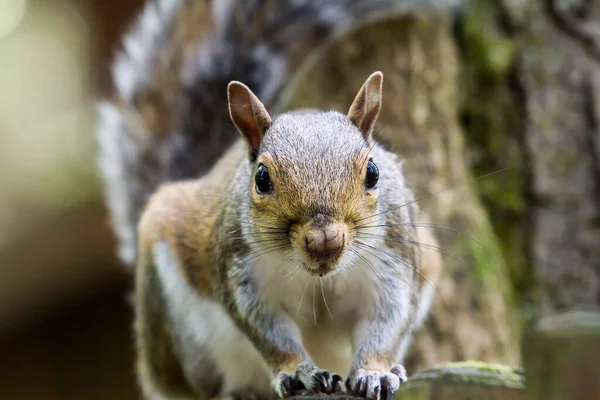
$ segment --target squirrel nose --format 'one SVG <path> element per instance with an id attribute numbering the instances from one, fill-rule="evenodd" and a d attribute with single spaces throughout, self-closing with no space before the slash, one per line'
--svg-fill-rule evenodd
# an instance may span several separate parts
<path id="1" fill-rule="evenodd" d="M 309 229 L 305 236 L 305 240 L 306 250 L 312 259 L 318 262 L 325 263 L 335 260 L 340 254 L 344 246 L 345 234 L 343 229 L 335 224 L 329 224 L 323 227 L 317 227 Z"/>

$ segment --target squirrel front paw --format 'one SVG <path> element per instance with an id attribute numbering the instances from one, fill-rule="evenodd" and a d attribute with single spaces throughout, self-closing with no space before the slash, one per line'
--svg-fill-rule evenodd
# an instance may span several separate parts
<path id="1" fill-rule="evenodd" d="M 370 371 L 363 369 L 356 370 L 347 380 L 346 385 L 349 391 L 358 396 L 366 398 L 368 400 L 392 399 L 394 392 L 398 390 L 402 382 L 406 381 L 407 377 L 405 368 L 401 365 L 397 365 L 391 368 L 389 372 L 377 371 Z"/>
<path id="2" fill-rule="evenodd" d="M 274 388 L 280 398 L 285 398 L 305 392 L 330 394 L 342 391 L 342 378 L 340 375 L 324 370 L 319 369 L 313 365 L 308 363 L 300 363 L 294 373 L 280 372 L 273 381 Z"/>

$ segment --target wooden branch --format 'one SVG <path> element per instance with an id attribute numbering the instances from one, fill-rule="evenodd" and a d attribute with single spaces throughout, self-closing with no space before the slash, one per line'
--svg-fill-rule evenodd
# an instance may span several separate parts
<path id="1" fill-rule="evenodd" d="M 523 400 L 524 378 L 520 369 L 499 365 L 476 362 L 461 362 L 455 363 L 442 364 L 422 371 L 409 378 L 407 382 L 403 384 L 394 399 L 401 400 Z M 316 399 L 339 400 L 346 399 L 350 400 L 358 398 L 345 393 L 333 395 L 308 395 L 291 397 L 292 400 L 312 400 Z"/>
<path id="2" fill-rule="evenodd" d="M 525 338 L 523 348 L 523 355 L 527 381 L 526 400 L 585 400 L 600 399 L 600 313 L 575 312 L 541 320 L 534 329 Z"/>
<path id="3" fill-rule="evenodd" d="M 421 371 L 413 376 L 403 385 L 395 398 L 401 400 L 523 400 L 524 379 L 520 370 L 506 366 L 474 362 L 442 364 L 432 368 Z"/>

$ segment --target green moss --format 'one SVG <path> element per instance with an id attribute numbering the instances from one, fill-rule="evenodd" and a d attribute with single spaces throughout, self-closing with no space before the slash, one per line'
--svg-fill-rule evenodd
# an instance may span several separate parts
<path id="1" fill-rule="evenodd" d="M 474 266 L 473 273 L 470 278 L 480 282 L 475 286 L 485 290 L 491 286 L 502 294 L 506 301 L 515 305 L 517 304 L 513 288 L 506 276 L 506 267 L 504 258 L 499 246 L 497 239 L 491 227 L 487 223 L 483 223 L 475 229 L 470 229 L 467 231 L 474 231 L 473 236 L 457 235 L 453 242 L 452 253 L 457 256 L 452 260 L 447 260 L 445 263 L 466 262 Z"/>
<path id="2" fill-rule="evenodd" d="M 501 387 L 520 389 L 524 388 L 524 382 L 523 371 L 519 368 L 502 365 L 485 363 L 476 361 L 468 361 L 455 363 L 439 364 L 434 367 L 423 370 L 412 376 L 403 386 L 401 390 L 410 390 L 417 386 L 432 382 L 442 382 Z"/>
<path id="3" fill-rule="evenodd" d="M 455 33 L 462 55 L 461 109 L 460 117 L 465 136 L 469 158 L 469 164 L 474 176 L 481 176 L 505 169 L 497 174 L 476 181 L 477 188 L 483 203 L 490 216 L 493 231 L 500 241 L 498 250 L 507 263 L 512 287 L 520 294 L 530 292 L 532 283 L 532 270 L 526 243 L 528 232 L 526 213 L 527 174 L 526 157 L 523 141 L 524 119 L 517 84 L 514 79 L 516 46 L 511 33 L 503 18 L 501 6 L 488 0 L 471 0 L 465 8 L 465 14 L 456 28 Z M 479 277 L 483 277 L 490 271 L 495 270 L 485 251 L 475 246 L 470 250 L 477 260 Z M 493 245 L 483 235 L 476 238 L 486 242 L 485 248 Z"/>
<path id="4" fill-rule="evenodd" d="M 477 68 L 479 73 L 493 79 L 503 77 L 511 67 L 515 50 L 515 46 L 511 40 L 499 35 L 491 29 L 489 18 L 482 18 L 482 10 L 478 7 L 471 7 L 472 12 L 467 12 L 464 17 L 464 33 L 470 44 L 470 58 L 474 63 Z"/>

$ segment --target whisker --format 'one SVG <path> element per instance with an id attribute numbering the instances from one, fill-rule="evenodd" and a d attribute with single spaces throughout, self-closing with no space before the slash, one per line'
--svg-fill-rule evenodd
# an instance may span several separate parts
<path id="1" fill-rule="evenodd" d="M 301 308 L 302 304 L 306 292 L 307 286 L 308 288 L 309 279 L 306 279 L 306 281 L 301 298 L 298 306 L 296 315 L 299 315 L 299 312 Z"/>
<path id="2" fill-rule="evenodd" d="M 286 284 L 286 286 L 290 284 L 298 275 L 301 270 L 301 266 L 299 263 L 298 265 L 291 270 L 289 271 L 292 271 L 285 274 L 291 274 L 291 272 L 294 272 L 290 279 Z"/>
<path id="3" fill-rule="evenodd" d="M 331 319 L 332 321 L 333 319 L 333 317 L 331 311 L 329 307 L 324 293 L 322 279 L 319 279 L 321 290 L 322 295 L 324 302 L 325 305 Z"/>
<path id="4" fill-rule="evenodd" d="M 479 241 L 473 237 L 460 231 L 450 228 L 451 225 L 443 224 L 417 223 L 401 223 L 399 224 L 391 224 L 373 225 L 360 227 L 363 228 L 390 227 L 407 225 L 405 226 L 421 227 L 435 229 L 435 230 L 455 233 L 455 234 L 466 238 L 472 241 L 478 245 L 482 250 L 484 250 L 491 260 L 495 263 L 499 262 L 486 247 Z M 490 235 L 484 235 L 485 236 L 490 237 Z"/>
<path id="5" fill-rule="evenodd" d="M 295 265 L 290 269 L 291 268 L 287 268 L 285 272 L 282 276 L 282 278 L 284 278 L 290 275 L 295 271 L 298 266 L 299 265 Z M 284 266 L 285 265 L 280 265 L 279 264 L 278 269 L 282 270 Z"/>
<path id="6" fill-rule="evenodd" d="M 249 206 L 251 206 L 253 202 L 237 198 L 227 197 L 229 196 L 216 195 L 196 194 L 193 196 L 198 197 L 211 197 L 220 198 L 225 200 L 229 200 Z M 277 210 L 276 209 L 276 214 L 283 219 L 284 219 L 288 222 L 290 221 L 289 218 L 285 217 L 282 213 Z"/>
<path id="7" fill-rule="evenodd" d="M 432 250 L 436 250 L 443 254 L 445 254 L 450 258 L 458 262 L 468 262 L 464 257 L 458 257 L 454 251 L 442 247 L 416 241 L 404 238 L 394 237 L 384 235 L 368 233 L 357 233 L 356 236 L 357 238 L 370 239 L 378 239 L 389 240 L 395 242 L 406 244 L 411 244 L 415 245 Z"/>
<path id="8" fill-rule="evenodd" d="M 249 242 L 245 242 L 245 244 L 249 245 L 253 245 L 261 243 L 272 243 L 283 242 L 287 242 L 287 238 L 272 238 L 268 239 L 263 239 Z"/>
<path id="9" fill-rule="evenodd" d="M 317 325 L 316 306 L 316 280 L 317 279 L 313 278 L 313 310 L 314 324 Z"/>
<path id="10" fill-rule="evenodd" d="M 258 254 L 252 252 L 242 259 L 244 259 L 252 255 L 253 256 L 246 260 L 242 264 L 238 265 L 232 264 L 231 269 L 229 276 L 230 279 L 233 275 L 235 273 L 251 261 L 259 257 L 269 253 L 288 248 L 287 244 L 284 245 L 278 244 L 270 246 L 269 248 L 257 250 Z"/>
<path id="11" fill-rule="evenodd" d="M 387 260 L 384 259 L 377 254 L 371 252 L 366 248 L 362 250 L 365 251 L 372 255 L 382 262 L 386 265 L 390 266 L 395 273 L 401 278 L 403 283 L 406 284 L 408 289 L 409 289 L 411 300 L 411 302 L 416 303 L 418 302 L 418 296 L 413 289 L 412 285 L 407 281 L 406 277 L 405 277 L 395 268 L 393 263 L 391 263 Z M 406 265 L 404 261 L 402 261 L 402 264 Z"/>
<path id="12" fill-rule="evenodd" d="M 406 267 L 410 269 L 414 274 L 418 276 L 419 272 L 417 270 L 417 266 L 410 263 L 404 259 L 402 257 L 391 252 L 388 252 L 384 249 L 379 248 L 375 246 L 360 240 L 356 240 L 355 244 L 360 247 L 361 246 L 366 247 L 365 251 L 374 256 L 385 263 L 389 266 L 394 267 L 394 265 L 388 263 L 384 260 L 376 253 L 366 250 L 371 249 L 375 251 L 381 251 L 393 259 L 394 259 L 402 264 Z M 393 268 L 395 272 L 399 275 L 404 278 L 402 274 L 394 268 Z"/>
<path id="13" fill-rule="evenodd" d="M 400 220 L 407 220 L 407 222 L 391 224 L 387 223 L 385 219 L 382 219 L 378 221 L 374 221 L 363 225 L 356 225 L 349 230 L 355 230 L 371 228 L 382 227 L 407 226 L 426 226 L 430 225 L 432 226 L 449 227 L 452 225 L 448 224 L 442 224 L 424 223 L 416 222 L 412 221 L 412 217 L 399 217 Z"/>
<path id="14" fill-rule="evenodd" d="M 357 248 L 361 249 L 362 244 L 364 248 L 362 250 L 367 253 L 374 256 L 389 266 L 393 266 L 387 262 L 380 257 L 376 254 L 370 251 L 368 247 L 364 246 L 363 243 L 359 243 L 359 241 L 356 241 L 355 244 Z M 403 280 L 403 282 L 409 285 L 409 283 L 406 278 L 406 277 L 401 274 L 399 270 L 398 272 L 395 268 L 393 268 L 394 272 Z M 369 261 L 369 263 L 374 270 L 376 268 L 375 267 Z M 367 259 L 363 257 L 364 260 L 367 261 Z M 381 277 L 381 273 L 379 273 L 380 275 Z"/>
<path id="15" fill-rule="evenodd" d="M 190 209 L 181 210 L 174 212 L 170 213 L 170 218 L 175 218 L 183 213 L 201 213 L 206 214 L 201 216 L 199 215 L 193 215 L 193 218 L 218 217 L 219 213 L 217 212 L 207 211 L 199 209 L 189 208 Z M 265 225 L 261 225 L 248 221 L 243 220 L 239 220 L 238 223 L 256 227 L 275 231 L 279 231 L 283 232 L 288 230 L 286 229 L 288 228 Z"/>
<path id="16" fill-rule="evenodd" d="M 248 232 L 243 234 L 244 237 L 251 236 L 259 236 L 272 235 L 274 236 L 279 235 L 287 237 L 287 232 L 278 232 L 260 231 L 256 231 L 254 232 Z"/>
<path id="17" fill-rule="evenodd" d="M 430 278 L 427 274 L 419 270 L 416 265 L 408 265 L 406 260 L 392 252 L 377 247 L 365 242 L 360 241 L 356 241 L 357 246 L 365 246 L 373 249 L 382 252 L 392 259 L 397 261 L 409 268 L 418 276 L 432 286 L 441 299 L 445 306 L 447 306 L 447 303 L 442 295 L 439 287 L 434 280 Z M 376 254 L 370 253 L 393 268 L 396 273 L 401 274 L 395 268 L 393 264 L 389 264 Z"/>
<path id="18" fill-rule="evenodd" d="M 376 269 L 369 260 L 356 249 L 350 248 L 347 249 L 362 259 L 370 268 L 376 277 L 379 281 L 380 285 L 383 286 L 384 284 L 382 278 Z"/>
<path id="19" fill-rule="evenodd" d="M 371 215 L 372 216 L 363 217 L 354 221 L 356 223 L 376 216 L 385 214 L 398 209 L 429 198 L 452 189 L 456 189 L 457 187 L 449 187 L 433 193 L 428 194 L 398 206 L 393 207 L 387 210 Z M 495 171 L 478 177 L 474 179 L 475 181 L 498 174 L 518 167 L 506 167 Z M 432 185 L 430 184 L 418 189 L 417 191 L 424 189 Z M 465 186 L 471 183 L 471 180 L 463 184 L 458 186 Z"/>

